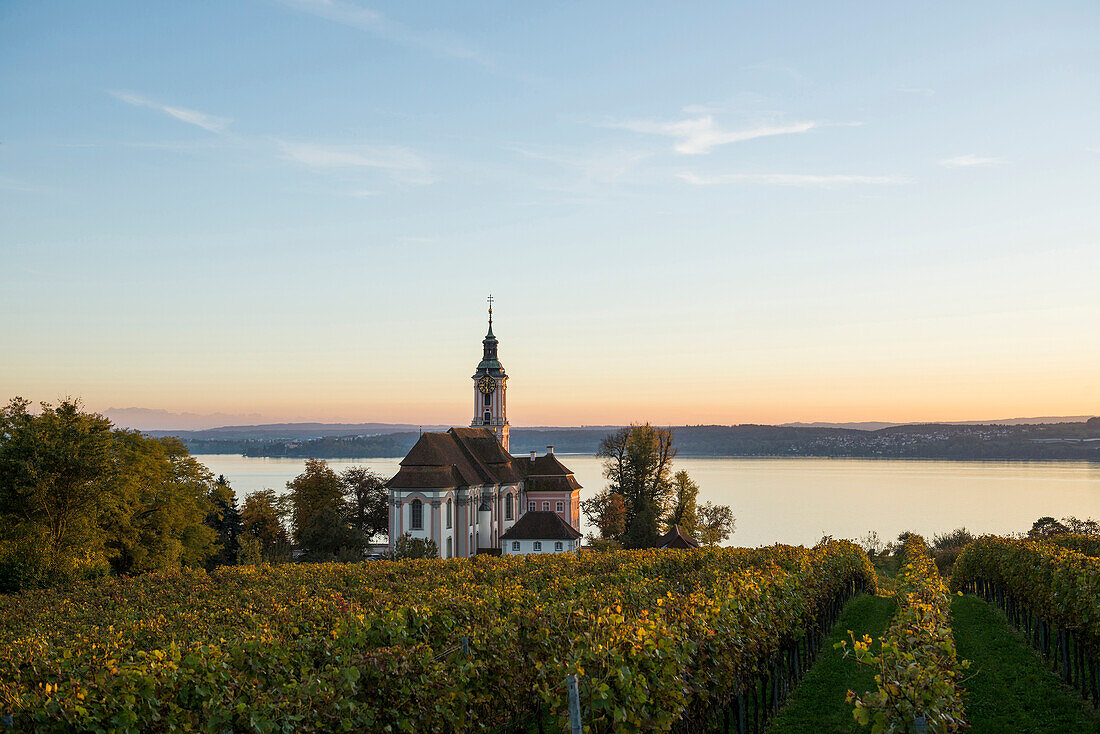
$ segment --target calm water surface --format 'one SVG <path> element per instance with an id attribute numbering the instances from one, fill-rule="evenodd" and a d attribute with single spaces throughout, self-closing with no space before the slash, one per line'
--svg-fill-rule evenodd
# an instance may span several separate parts
<path id="1" fill-rule="evenodd" d="M 700 500 L 730 505 L 738 521 L 730 545 L 753 546 L 775 543 L 813 544 L 825 534 L 853 539 L 875 529 L 885 541 L 908 529 L 930 536 L 963 525 L 976 532 L 1002 533 L 1024 531 L 1040 516 L 1100 517 L 1100 464 L 1085 462 L 985 462 L 803 458 L 677 458 L 674 468 L 687 470 L 700 486 Z M 251 458 L 234 455 L 197 455 L 214 474 L 225 474 L 240 497 L 249 492 L 268 487 L 279 491 L 304 468 L 304 459 Z M 584 499 L 604 486 L 600 461 L 591 455 L 558 455 L 576 473 Z M 396 473 L 400 458 L 328 461 L 336 471 L 352 465 L 365 465 L 388 477 Z"/>

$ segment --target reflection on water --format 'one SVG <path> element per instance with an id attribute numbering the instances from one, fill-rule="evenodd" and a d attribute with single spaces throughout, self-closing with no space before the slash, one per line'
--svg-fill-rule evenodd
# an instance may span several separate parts
<path id="1" fill-rule="evenodd" d="M 904 530 L 912 530 L 929 536 L 964 525 L 974 532 L 1008 533 L 1027 530 L 1038 516 L 1100 517 L 1100 464 L 1085 462 L 1031 462 L 837 459 L 815 458 L 677 458 L 675 468 L 687 470 L 700 485 L 700 500 L 731 505 L 738 523 L 730 544 L 752 546 L 775 543 L 812 544 L 824 536 L 856 538 L 873 529 L 885 540 Z M 264 487 L 285 490 L 285 483 L 303 470 L 304 459 L 250 458 L 233 455 L 197 455 L 216 474 L 225 474 L 239 496 Z M 605 486 L 600 463 L 593 455 L 558 455 L 575 472 L 585 497 Z M 396 473 L 400 458 L 328 461 L 337 472 L 351 465 L 366 465 L 387 477 Z"/>

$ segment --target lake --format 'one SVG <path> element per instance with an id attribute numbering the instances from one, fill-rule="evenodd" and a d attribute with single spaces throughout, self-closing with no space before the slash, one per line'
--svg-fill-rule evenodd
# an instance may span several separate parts
<path id="1" fill-rule="evenodd" d="M 1100 517 L 1100 463 L 799 458 L 711 458 L 677 457 L 674 468 L 688 471 L 701 488 L 699 500 L 731 505 L 736 519 L 736 529 L 728 544 L 748 547 L 776 543 L 812 545 L 824 535 L 855 539 L 874 529 L 883 540 L 894 539 L 902 530 L 912 530 L 928 537 L 964 525 L 973 532 L 1007 533 L 1026 531 L 1039 516 Z M 195 455 L 215 474 L 225 474 L 241 501 L 246 493 L 266 487 L 284 491 L 286 482 L 303 470 L 303 459 L 253 458 L 236 455 Z M 600 461 L 595 456 L 558 454 L 583 486 L 582 499 L 604 487 Z M 388 478 L 397 471 L 400 458 L 328 461 L 337 472 L 348 466 L 366 465 Z"/>

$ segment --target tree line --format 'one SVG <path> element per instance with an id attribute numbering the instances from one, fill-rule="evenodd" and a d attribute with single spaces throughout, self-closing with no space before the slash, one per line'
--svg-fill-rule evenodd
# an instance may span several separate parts
<path id="1" fill-rule="evenodd" d="M 307 460 L 304 472 L 287 484 L 287 493 L 280 496 L 271 488 L 248 494 L 240 507 L 226 477 L 214 478 L 206 467 L 193 458 L 178 438 L 151 438 L 137 431 L 115 428 L 107 418 L 83 410 L 79 400 L 66 399 L 54 405 L 43 402 L 35 412 L 23 398 L 14 398 L 0 410 L 0 592 L 45 586 L 69 580 L 105 574 L 131 574 L 183 566 L 199 567 L 291 559 L 293 547 L 306 560 L 360 559 L 367 542 L 389 530 L 385 479 L 365 467 L 350 467 L 338 475 L 321 460 Z"/>

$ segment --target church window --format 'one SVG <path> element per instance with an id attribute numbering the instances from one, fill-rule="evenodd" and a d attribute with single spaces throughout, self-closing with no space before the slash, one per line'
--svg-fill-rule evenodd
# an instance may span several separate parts
<path id="1" fill-rule="evenodd" d="M 447 528 L 452 528 L 452 500 L 448 498 L 447 505 L 447 512 L 446 516 Z"/>
<path id="2" fill-rule="evenodd" d="M 555 541 L 555 549 L 554 547 L 555 552 L 561 552 L 563 549 L 563 544 L 561 541 L 557 541 L 556 543 Z"/>
<path id="3" fill-rule="evenodd" d="M 446 553 L 447 553 L 446 557 L 451 559 L 452 555 L 452 551 L 453 545 L 452 538 L 448 536 L 447 541 L 447 548 Z"/>
<path id="4" fill-rule="evenodd" d="M 415 530 L 423 530 L 423 503 L 418 499 L 414 499 L 411 504 L 411 528 Z"/>
<path id="5" fill-rule="evenodd" d="M 541 552 L 542 548 L 542 544 L 541 541 L 534 541 L 533 544 L 533 550 L 536 552 Z"/>
<path id="6" fill-rule="evenodd" d="M 491 422 L 491 415 L 490 411 L 486 410 L 483 417 L 483 424 L 488 426 Z"/>
<path id="7" fill-rule="evenodd" d="M 550 505 L 549 501 L 543 501 L 543 511 L 549 511 L 550 509 Z"/>
<path id="8" fill-rule="evenodd" d="M 483 399 L 483 403 L 486 407 L 491 406 L 492 402 L 492 397 L 491 393 L 485 393 Z"/>
<path id="9" fill-rule="evenodd" d="M 505 497 L 505 520 L 514 520 L 513 498 L 513 494 L 507 494 Z"/>
<path id="10" fill-rule="evenodd" d="M 511 545 L 511 548 L 513 552 L 519 552 L 520 550 L 520 542 L 518 541 L 513 541 Z"/>
<path id="11" fill-rule="evenodd" d="M 561 513 L 564 511 L 564 502 L 559 500 L 556 504 L 556 512 Z"/>

